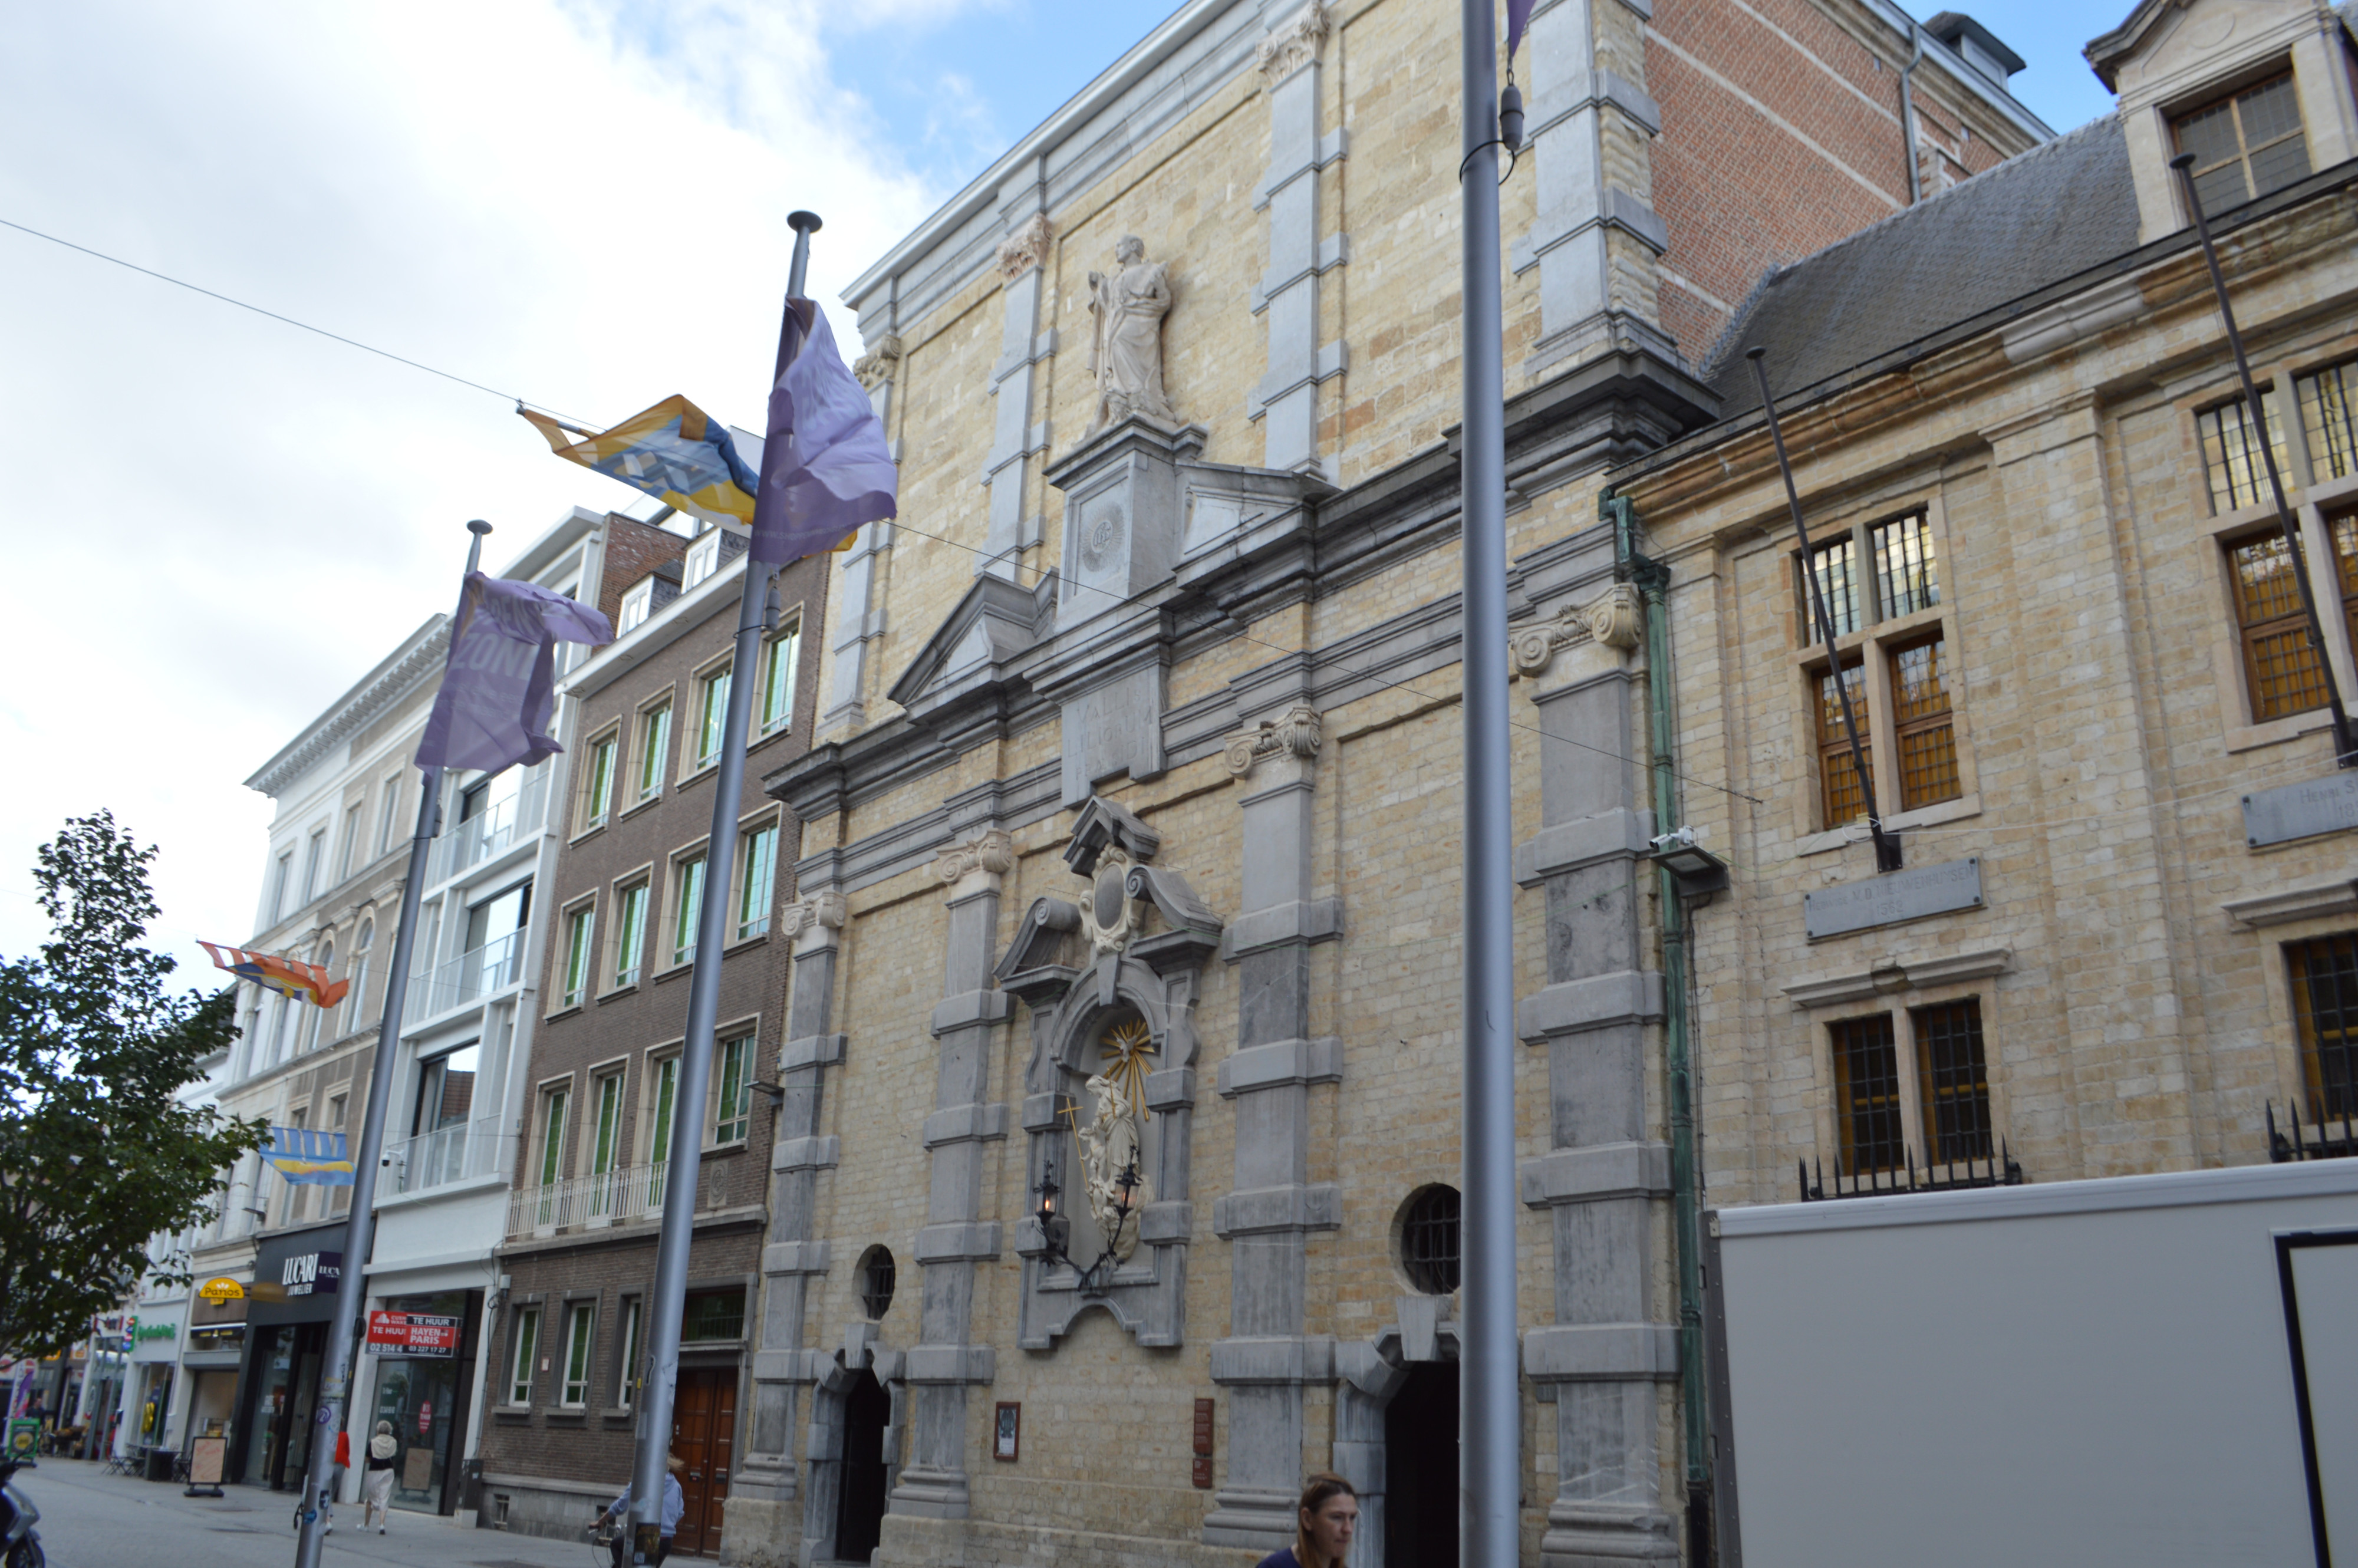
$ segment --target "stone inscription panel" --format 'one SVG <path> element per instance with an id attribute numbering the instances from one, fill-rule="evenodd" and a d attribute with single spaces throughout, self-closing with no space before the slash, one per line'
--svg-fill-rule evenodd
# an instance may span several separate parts
<path id="1" fill-rule="evenodd" d="M 2248 848 L 2255 849 L 2358 827 L 2358 772 L 2343 772 L 2320 779 L 2299 783 L 2244 795 L 2242 803 Z"/>
<path id="2" fill-rule="evenodd" d="M 1978 857 L 1960 860 L 1910 869 L 1805 893 L 1806 935 L 1813 940 L 1984 905 Z"/>

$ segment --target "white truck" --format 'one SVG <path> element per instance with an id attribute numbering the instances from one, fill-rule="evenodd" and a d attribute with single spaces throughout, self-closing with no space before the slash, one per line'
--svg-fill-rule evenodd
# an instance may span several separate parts
<path id="1" fill-rule="evenodd" d="M 2090 1564 L 2358 1568 L 2358 1158 L 2098 1180 L 1732 1208 L 1707 1213 L 1705 1259 L 1722 1568 L 1998 1568 Z"/>

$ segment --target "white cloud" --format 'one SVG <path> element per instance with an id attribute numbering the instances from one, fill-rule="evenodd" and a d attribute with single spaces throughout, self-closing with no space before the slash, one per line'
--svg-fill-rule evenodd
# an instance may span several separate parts
<path id="1" fill-rule="evenodd" d="M 807 22 L 816 6 L 666 8 L 659 34 L 629 7 L 507 1 L 388 7 L 121 5 L 18 7 L 0 67 L 0 215 L 587 418 L 615 419 L 676 391 L 741 424 L 759 419 L 796 206 L 820 211 L 812 291 L 826 301 L 941 199 L 885 140 L 865 103 L 836 84 Z M 574 504 L 625 505 L 633 493 L 562 463 L 496 399 L 15 232 L 0 229 L 0 424 L 20 489 L 12 496 L 0 736 L 13 762 L 0 789 L 0 953 L 24 953 L 42 934 L 29 874 L 34 849 L 65 816 L 108 806 L 141 838 L 161 844 L 159 941 L 198 965 L 194 936 L 237 940 L 250 933 L 270 806 L 239 783 L 424 619 L 453 600 L 469 516 L 496 524 L 486 561 L 502 563 Z M 960 0 L 889 0 L 867 9 L 935 16 Z"/>

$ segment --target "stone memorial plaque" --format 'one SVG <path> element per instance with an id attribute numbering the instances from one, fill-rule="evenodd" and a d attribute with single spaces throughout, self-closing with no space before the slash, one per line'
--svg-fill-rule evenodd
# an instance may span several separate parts
<path id="1" fill-rule="evenodd" d="M 2255 849 L 2358 827 L 2358 771 L 2345 771 L 2316 780 L 2299 783 L 2243 795 L 2242 803 L 2248 848 Z"/>
<path id="2" fill-rule="evenodd" d="M 1811 892 L 1804 895 L 1806 935 L 1812 941 L 1851 932 L 1901 923 L 1956 910 L 1982 907 L 1984 903 L 1978 857 L 1915 868 Z"/>

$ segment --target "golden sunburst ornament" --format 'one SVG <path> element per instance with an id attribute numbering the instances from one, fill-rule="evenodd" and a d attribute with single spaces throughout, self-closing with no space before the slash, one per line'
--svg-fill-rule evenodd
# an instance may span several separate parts
<path id="1" fill-rule="evenodd" d="M 1141 1119 L 1151 1116 L 1145 1103 L 1145 1079 L 1150 1068 L 1146 1058 L 1157 1054 L 1150 1029 L 1141 1019 L 1130 1018 L 1112 1025 L 1100 1039 L 1106 1056 L 1100 1070 L 1106 1078 L 1121 1086 L 1124 1094 Z"/>

